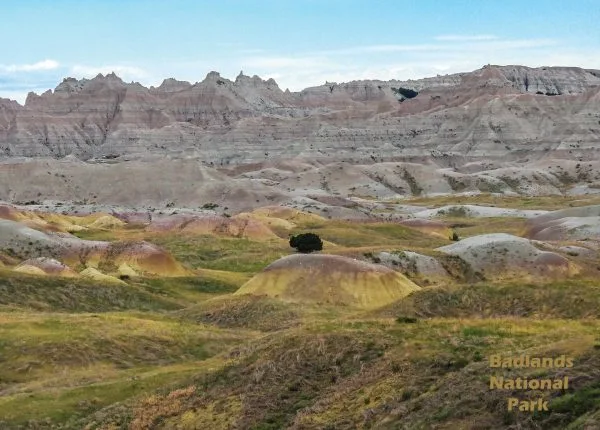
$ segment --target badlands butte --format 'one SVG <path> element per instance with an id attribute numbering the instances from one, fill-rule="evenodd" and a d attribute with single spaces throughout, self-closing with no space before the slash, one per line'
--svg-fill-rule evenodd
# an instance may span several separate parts
<path id="1" fill-rule="evenodd" d="M 42 199 L 117 204 L 196 206 L 211 202 L 239 211 L 270 204 L 316 204 L 324 198 L 347 197 L 386 199 L 401 196 L 476 191 L 536 195 L 593 193 L 599 183 L 600 71 L 564 67 L 530 68 L 519 66 L 487 66 L 473 72 L 409 81 L 359 81 L 339 84 L 331 83 L 294 93 L 281 90 L 275 81 L 240 75 L 233 82 L 212 71 L 198 84 L 167 79 L 158 87 L 146 88 L 137 83 L 126 83 L 113 74 L 80 80 L 69 78 L 42 95 L 29 94 L 24 105 L 0 98 L 0 200 L 23 202 Z"/>
<path id="2" fill-rule="evenodd" d="M 301 429 L 600 429 L 600 286 L 597 281 L 600 270 L 600 71 L 569 67 L 487 66 L 472 72 L 407 81 L 361 81 L 326 84 L 296 92 L 280 89 L 275 81 L 240 74 L 233 82 L 212 71 L 198 84 L 167 79 L 157 88 L 124 82 L 114 74 L 81 80 L 68 78 L 46 94 L 29 94 L 24 105 L 0 98 L 0 429 L 252 429 L 256 430 Z M 572 367 L 493 366 L 493 358 L 541 357 L 548 361 L 567 356 Z M 303 255 L 289 246 L 290 236 L 310 232 L 323 239 L 323 251 Z M 563 388 L 525 389 L 503 384 L 490 388 L 490 380 L 569 380 Z M 545 405 L 541 408 L 517 408 L 516 404 Z"/>

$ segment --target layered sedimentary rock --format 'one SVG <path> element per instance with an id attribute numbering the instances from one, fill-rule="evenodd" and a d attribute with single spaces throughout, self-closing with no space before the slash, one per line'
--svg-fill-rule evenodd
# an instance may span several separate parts
<path id="1" fill-rule="evenodd" d="M 113 74 L 80 81 L 67 77 L 55 90 L 39 95 L 30 93 L 24 106 L 0 99 L 0 152 L 6 156 L 50 156 L 59 158 L 71 154 L 83 159 L 153 152 L 175 156 L 192 155 L 207 163 L 228 165 L 263 161 L 267 159 L 298 157 L 313 159 L 390 160 L 400 157 L 447 156 L 537 158 L 551 151 L 573 158 L 584 155 L 595 155 L 592 145 L 600 134 L 600 73 L 577 68 L 530 68 L 519 66 L 487 66 L 474 72 L 412 81 L 359 81 L 342 84 L 331 83 L 294 93 L 281 90 L 275 81 L 240 75 L 233 82 L 212 71 L 202 82 L 194 84 L 168 79 L 158 87 L 146 88 L 137 83 L 126 83 Z"/>
<path id="2" fill-rule="evenodd" d="M 234 295 L 251 295 L 266 296 L 294 303 L 324 303 L 370 309 L 386 305 L 406 296 L 415 291 L 420 291 L 420 287 L 401 274 L 381 265 L 377 265 L 336 255 L 302 255 L 298 254 L 284 257 L 274 262 L 242 286 Z"/>
<path id="3" fill-rule="evenodd" d="M 53 91 L 28 96 L 25 105 L 0 98 L 0 199 L 14 202 L 48 200 L 155 206 L 173 204 L 194 208 L 213 201 L 236 212 L 276 203 L 301 208 L 312 205 L 322 216 L 328 207 L 338 208 L 328 215 L 361 216 L 350 203 L 331 204 L 330 200 L 353 196 L 383 199 L 411 195 L 477 191 L 528 194 L 594 193 L 600 183 L 600 71 L 564 67 L 530 68 L 519 66 L 487 66 L 472 72 L 408 81 L 361 81 L 325 84 L 298 92 L 282 91 L 274 80 L 240 75 L 233 81 L 212 72 L 202 81 L 194 84 L 167 78 L 158 88 L 124 82 L 114 74 L 81 80 L 67 78 Z"/>
<path id="4" fill-rule="evenodd" d="M 553 252 L 542 251 L 535 247 L 533 242 L 527 239 L 503 233 L 495 233 L 469 237 L 453 244 L 444 246 L 437 249 L 443 253 L 459 257 L 469 265 L 471 269 L 482 274 L 488 278 L 526 278 L 530 276 L 539 277 L 553 276 L 562 277 L 577 273 L 579 269 L 565 257 Z"/>

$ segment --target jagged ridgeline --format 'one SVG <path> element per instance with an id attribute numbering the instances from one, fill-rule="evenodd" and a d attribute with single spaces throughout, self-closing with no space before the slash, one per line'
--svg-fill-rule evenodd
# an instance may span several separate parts
<path id="1" fill-rule="evenodd" d="M 240 74 L 233 82 L 211 71 L 202 82 L 192 83 L 167 78 L 160 86 L 147 88 L 138 83 L 126 83 L 114 74 L 79 80 L 67 78 L 54 89 L 39 95 L 30 92 L 24 106 L 5 99 L 0 100 L 0 154 L 7 156 L 47 156 L 59 158 L 72 154 L 81 159 L 148 153 L 197 156 L 209 163 L 237 164 L 294 156 L 324 159 L 348 159 L 367 160 L 373 152 L 379 160 L 422 154 L 435 149 L 445 153 L 479 157 L 483 150 L 490 157 L 503 157 L 509 146 L 528 152 L 554 150 L 569 151 L 568 142 L 578 142 L 578 153 L 589 153 L 598 128 L 598 71 L 566 67 L 530 68 L 519 66 L 487 66 L 476 71 L 409 81 L 355 81 L 347 83 L 330 83 L 296 92 L 280 89 L 274 80 Z M 572 96 L 583 111 L 575 113 L 564 108 L 559 98 L 540 95 Z"/>
<path id="2" fill-rule="evenodd" d="M 0 170 L 0 199 L 15 202 L 40 202 L 47 199 L 85 203 L 175 205 L 198 207 L 211 203 L 235 211 L 285 202 L 303 206 L 319 199 L 349 196 L 380 199 L 400 196 L 469 192 L 540 195 L 594 190 L 600 180 L 597 139 L 600 129 L 600 72 L 573 67 L 528 68 L 521 66 L 487 66 L 472 72 L 407 81 L 357 81 L 322 85 L 295 92 L 280 89 L 275 81 L 241 74 L 233 81 L 211 71 L 202 82 L 190 83 L 167 78 L 160 86 L 147 88 L 138 83 L 126 83 L 114 74 L 81 80 L 67 78 L 53 90 L 40 95 L 29 94 L 24 106 L 10 100 L 0 99 L 0 157 L 12 167 Z M 352 203 L 346 202 L 339 211 L 352 212 Z M 112 183 L 128 183 L 115 194 Z M 161 172 L 161 181 L 156 180 L 155 172 Z"/>

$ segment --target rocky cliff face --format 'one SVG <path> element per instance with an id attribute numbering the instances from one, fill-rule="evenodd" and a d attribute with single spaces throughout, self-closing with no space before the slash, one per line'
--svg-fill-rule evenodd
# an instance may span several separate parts
<path id="1" fill-rule="evenodd" d="M 340 84 L 328 83 L 295 93 L 281 90 L 275 81 L 240 75 L 233 82 L 212 71 L 198 84 L 167 79 L 157 88 L 124 82 L 114 74 L 86 80 L 65 79 L 56 89 L 40 95 L 30 94 L 24 105 L 0 98 L 0 199 L 29 201 L 44 197 L 122 203 L 132 201 L 159 204 L 173 196 L 185 206 L 207 200 L 225 202 L 238 195 L 237 206 L 247 208 L 259 203 L 291 201 L 316 195 L 364 195 L 387 199 L 406 194 L 482 191 L 533 193 L 593 192 L 600 178 L 592 172 L 600 161 L 600 71 L 571 68 L 530 68 L 519 66 L 487 66 L 473 72 L 409 81 L 358 81 Z M 186 176 L 182 177 L 176 160 L 186 160 Z M 133 168 L 142 182 L 128 179 Z M 180 185 L 187 176 L 194 180 L 184 187 Z M 47 158 L 61 160 L 60 164 L 48 163 Z M 159 184 L 150 179 L 161 173 Z M 49 174 L 41 183 L 39 175 Z M 574 184 L 581 187 L 567 191 Z"/>
<path id="2" fill-rule="evenodd" d="M 518 153 L 572 150 L 573 158 L 590 150 L 600 132 L 597 116 L 600 73 L 577 68 L 529 68 L 521 66 L 487 66 L 473 72 L 409 81 L 359 81 L 341 84 L 331 83 L 306 89 L 298 93 L 283 92 L 274 81 L 240 75 L 233 82 L 212 71 L 202 82 L 192 84 L 167 78 L 158 88 L 146 88 L 136 83 L 126 83 L 113 74 L 80 81 L 68 77 L 53 90 L 40 95 L 30 93 L 24 106 L 5 100 L 0 101 L 0 153 L 6 156 L 47 156 L 59 158 L 72 154 L 81 159 L 146 153 L 193 154 L 209 163 L 258 162 L 270 157 L 347 158 L 377 158 L 386 159 L 427 154 L 432 151 L 464 156 L 514 156 Z"/>

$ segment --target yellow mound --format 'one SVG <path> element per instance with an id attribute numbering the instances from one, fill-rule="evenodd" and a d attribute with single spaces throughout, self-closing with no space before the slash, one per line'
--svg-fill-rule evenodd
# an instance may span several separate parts
<path id="1" fill-rule="evenodd" d="M 46 223 L 49 227 L 53 227 L 58 230 L 66 232 L 75 232 L 85 230 L 85 227 L 78 225 L 75 221 L 76 217 L 58 214 L 50 213 L 46 213 L 42 214 L 38 214 L 42 221 Z M 33 221 L 37 221 L 34 218 Z"/>
<path id="2" fill-rule="evenodd" d="M 108 216 L 113 217 L 107 213 L 101 212 L 96 212 L 98 213 L 93 213 L 81 216 L 69 216 L 69 219 L 75 224 L 83 226 L 87 226 L 99 219 Z"/>
<path id="3" fill-rule="evenodd" d="M 27 273 L 38 274 L 38 270 L 32 271 L 31 267 L 42 270 L 44 275 L 66 277 L 76 277 L 79 275 L 69 267 L 61 262 L 52 258 L 42 257 L 27 259 L 14 269 L 18 271 L 23 271 Z"/>
<path id="4" fill-rule="evenodd" d="M 162 255 L 141 256 L 121 256 L 115 260 L 115 264 L 121 265 L 126 264 L 138 272 L 152 275 L 156 275 L 168 277 L 172 277 L 185 276 L 189 274 L 187 270 L 172 257 L 168 254 Z"/>
<path id="5" fill-rule="evenodd" d="M 37 211 L 24 210 L 20 210 L 10 206 L 0 204 L 0 219 L 7 219 L 20 222 L 32 228 L 47 231 L 76 232 L 86 229 L 86 226 L 96 221 L 97 219 L 105 217 L 113 217 L 104 213 L 92 214 L 84 216 L 66 215 L 49 212 L 45 213 Z"/>
<path id="6" fill-rule="evenodd" d="M 110 229 L 117 228 L 121 227 L 125 225 L 125 223 L 119 219 L 113 216 L 109 215 L 105 215 L 98 218 L 93 222 L 88 225 L 89 228 L 100 229 Z"/>
<path id="7" fill-rule="evenodd" d="M 126 284 L 125 282 L 115 277 L 108 275 L 102 273 L 96 269 L 92 268 L 88 268 L 79 273 L 81 276 L 90 279 L 101 282 L 121 284 Z"/>
<path id="8" fill-rule="evenodd" d="M 12 269 L 16 272 L 32 275 L 42 276 L 46 276 L 47 275 L 45 271 L 38 267 L 30 265 L 25 264 Z"/>
<path id="9" fill-rule="evenodd" d="M 265 223 L 252 217 L 246 216 L 241 214 L 231 218 L 231 219 L 227 229 L 231 236 L 255 239 L 270 239 L 278 237 L 273 232 Z"/>
<path id="10" fill-rule="evenodd" d="M 285 257 L 273 263 L 242 286 L 235 294 L 243 294 L 264 295 L 290 302 L 303 303 L 318 303 L 349 306 L 366 309 L 372 309 L 386 305 L 404 297 L 421 288 L 401 274 L 385 267 L 364 262 L 341 256 L 316 254 L 310 255 L 297 254 Z"/>
<path id="11" fill-rule="evenodd" d="M 19 222 L 31 228 L 46 231 L 68 231 L 61 223 L 47 220 L 44 218 L 49 215 L 30 211 L 20 210 L 10 206 L 0 204 L 0 219 L 6 219 Z M 51 214 L 54 218 L 58 219 L 65 216 Z"/>
<path id="12" fill-rule="evenodd" d="M 32 223 L 44 227 L 66 232 L 74 232 L 86 230 L 87 228 L 108 229 L 120 227 L 126 223 L 113 216 L 105 213 L 96 213 L 83 216 L 67 215 L 52 213 L 43 213 L 23 212 L 22 217 Z"/>
<path id="13" fill-rule="evenodd" d="M 168 253 L 162 249 L 152 244 L 145 242 L 137 242 L 135 243 L 113 244 L 112 249 L 108 252 L 117 255 L 110 261 L 119 267 L 124 264 L 128 266 L 139 273 L 144 273 L 169 277 L 185 276 L 190 273 L 176 260 Z"/>
<path id="14" fill-rule="evenodd" d="M 301 211 L 293 208 L 277 206 L 268 206 L 266 207 L 258 208 L 251 213 L 255 215 L 272 218 L 277 218 L 289 221 L 294 223 L 310 221 L 325 221 L 326 219 L 318 215 Z"/>
<path id="15" fill-rule="evenodd" d="M 137 272 L 127 264 L 126 263 L 122 263 L 118 268 L 118 273 L 121 275 L 129 276 L 130 277 L 134 277 L 139 276 Z"/>
<path id="16" fill-rule="evenodd" d="M 252 217 L 237 216 L 232 218 L 212 215 L 206 216 L 187 216 L 183 215 L 179 216 L 175 215 L 155 221 L 148 226 L 147 230 L 155 232 L 167 232 L 176 231 L 180 233 L 200 235 L 213 235 L 235 237 L 242 237 L 256 239 L 265 239 L 278 238 L 267 226 Z"/>
<path id="17" fill-rule="evenodd" d="M 289 230 L 293 229 L 297 225 L 285 219 L 273 217 L 255 213 L 240 213 L 233 218 L 240 219 L 251 219 L 260 222 L 264 226 L 268 228 L 275 228 Z"/>

